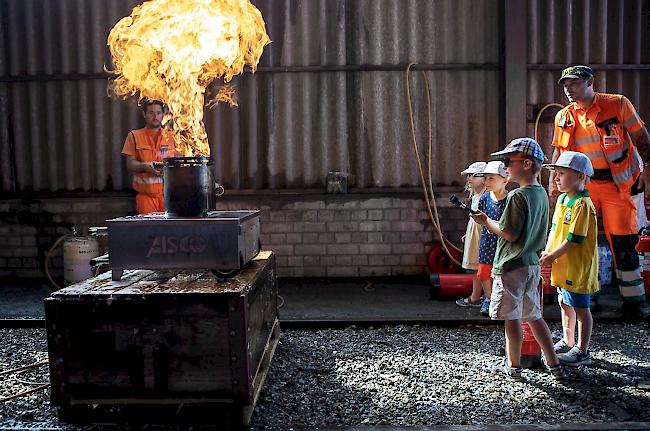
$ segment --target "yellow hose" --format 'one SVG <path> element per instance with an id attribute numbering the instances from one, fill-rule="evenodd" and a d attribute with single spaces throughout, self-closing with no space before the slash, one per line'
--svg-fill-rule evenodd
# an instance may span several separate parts
<path id="1" fill-rule="evenodd" d="M 558 103 L 550 103 L 546 105 L 539 111 L 535 121 L 534 130 L 534 136 L 535 140 L 539 142 L 538 139 L 538 128 L 539 122 L 541 118 L 542 113 L 548 108 L 553 107 L 558 107 L 563 110 L 564 106 Z"/>
<path id="2" fill-rule="evenodd" d="M 538 112 L 534 125 L 534 138 L 539 144 L 538 135 L 538 128 L 539 122 L 541 118 L 542 113 L 548 108 L 553 107 L 558 107 L 563 110 L 564 106 L 558 103 L 549 103 L 542 107 L 542 109 Z M 537 176 L 539 182 L 541 183 L 541 171 Z"/>
<path id="3" fill-rule="evenodd" d="M 417 161 L 419 174 L 423 189 L 429 215 L 435 230 L 440 238 L 443 249 L 449 258 L 457 265 L 461 266 L 461 263 L 450 253 L 448 246 L 460 252 L 463 251 L 445 238 L 441 228 L 432 182 L 432 171 L 431 167 L 432 147 L 432 124 L 431 111 L 430 88 L 428 79 L 425 72 L 421 71 L 425 84 L 427 100 L 428 140 L 428 182 L 426 181 L 423 170 L 419 151 L 417 145 L 412 105 L 412 99 L 410 89 L 410 77 L 411 67 L 416 63 L 411 63 L 407 66 L 406 73 L 406 91 L 408 108 L 412 138 L 412 143 Z"/>

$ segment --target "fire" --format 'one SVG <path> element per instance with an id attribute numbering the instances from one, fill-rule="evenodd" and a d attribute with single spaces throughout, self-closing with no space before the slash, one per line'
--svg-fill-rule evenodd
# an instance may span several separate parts
<path id="1" fill-rule="evenodd" d="M 221 79 L 226 84 L 215 98 L 216 102 L 225 101 L 236 106 L 233 89 L 227 85 L 235 75 L 242 74 L 247 63 L 254 73 L 265 46 L 270 42 L 261 13 L 249 0 L 150 0 L 134 8 L 131 15 L 120 20 L 109 33 L 108 42 L 114 65 L 115 78 L 112 83 L 114 93 L 124 99 L 134 96 L 161 100 L 170 108 L 164 122 L 175 134 L 178 149 L 186 155 L 210 155 L 210 150 L 203 121 L 205 88 L 214 80 Z"/>

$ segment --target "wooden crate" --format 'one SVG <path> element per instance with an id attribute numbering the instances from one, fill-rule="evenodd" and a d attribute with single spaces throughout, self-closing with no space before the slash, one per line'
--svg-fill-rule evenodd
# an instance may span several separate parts
<path id="1" fill-rule="evenodd" d="M 58 408 L 61 420 L 85 422 L 97 420 L 101 410 L 96 406 L 111 406 L 111 418 L 117 410 L 133 412 L 130 418 L 141 416 L 142 412 L 166 406 L 150 420 L 163 419 L 165 413 L 175 412 L 172 419 L 181 417 L 182 408 L 211 406 L 201 410 L 209 421 L 215 406 L 226 406 L 245 424 L 249 420 L 258 397 L 279 337 L 279 326 L 277 318 L 277 284 L 274 255 L 270 252 L 263 252 L 233 279 L 221 282 L 209 272 L 167 272 L 143 270 L 127 271 L 121 281 L 111 281 L 111 274 L 107 273 L 55 292 L 45 302 L 50 372 L 52 388 L 51 403 Z M 192 420 L 201 417 L 194 412 L 189 416 Z"/>

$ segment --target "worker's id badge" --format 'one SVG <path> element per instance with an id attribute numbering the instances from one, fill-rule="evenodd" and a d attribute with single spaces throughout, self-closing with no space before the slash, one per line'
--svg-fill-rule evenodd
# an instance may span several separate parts
<path id="1" fill-rule="evenodd" d="M 169 147 L 166 145 L 161 145 L 160 149 L 159 154 L 161 160 L 165 158 L 172 157 L 173 157 L 173 153 L 171 152 Z"/>
<path id="2" fill-rule="evenodd" d="M 607 149 L 615 147 L 619 145 L 619 136 L 617 135 L 606 135 L 604 136 L 603 137 L 603 145 L 605 149 Z"/>

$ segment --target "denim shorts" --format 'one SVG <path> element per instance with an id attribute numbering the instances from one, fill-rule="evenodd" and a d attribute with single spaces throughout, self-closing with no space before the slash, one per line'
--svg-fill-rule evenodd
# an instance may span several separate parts
<path id="1" fill-rule="evenodd" d="M 590 295 L 571 292 L 563 288 L 557 288 L 558 294 L 562 295 L 562 302 L 566 305 L 576 308 L 590 308 Z"/>

